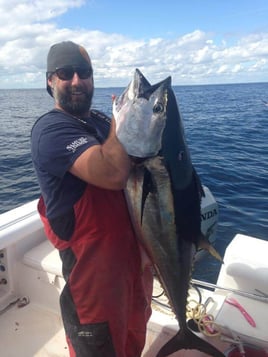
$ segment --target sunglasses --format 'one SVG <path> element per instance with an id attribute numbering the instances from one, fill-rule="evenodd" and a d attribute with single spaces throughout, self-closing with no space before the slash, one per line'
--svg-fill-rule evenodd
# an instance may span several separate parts
<path id="1" fill-rule="evenodd" d="M 72 79 L 74 75 L 76 72 L 80 79 L 87 79 L 91 77 L 93 73 L 93 72 L 92 68 L 84 67 L 75 67 L 69 66 L 71 67 L 67 67 L 57 68 L 54 73 L 55 73 L 60 80 L 67 81 Z"/>

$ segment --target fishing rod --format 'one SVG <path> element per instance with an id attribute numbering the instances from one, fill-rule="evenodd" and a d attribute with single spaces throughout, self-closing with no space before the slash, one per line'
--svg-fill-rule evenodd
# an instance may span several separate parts
<path id="1" fill-rule="evenodd" d="M 261 295 L 256 294 L 247 292 L 237 289 L 222 287 L 215 284 L 202 281 L 194 279 L 192 279 L 191 282 L 192 285 L 196 285 L 199 286 L 213 289 L 217 289 L 226 291 L 234 293 L 238 295 L 242 296 L 256 300 L 263 302 L 268 303 L 268 294 L 266 294 L 256 289 Z"/>

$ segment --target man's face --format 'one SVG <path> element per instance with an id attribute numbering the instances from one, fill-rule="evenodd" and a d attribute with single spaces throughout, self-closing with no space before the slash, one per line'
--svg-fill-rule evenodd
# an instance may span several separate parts
<path id="1" fill-rule="evenodd" d="M 77 74 L 76 70 L 71 79 L 64 80 L 60 78 L 55 72 L 49 80 L 48 78 L 48 83 L 52 89 L 53 96 L 55 100 L 56 107 L 65 111 L 73 115 L 78 117 L 82 117 L 87 116 L 91 105 L 94 91 L 94 87 L 93 74 L 90 75 L 89 78 L 81 79 L 79 75 L 79 69 Z"/>

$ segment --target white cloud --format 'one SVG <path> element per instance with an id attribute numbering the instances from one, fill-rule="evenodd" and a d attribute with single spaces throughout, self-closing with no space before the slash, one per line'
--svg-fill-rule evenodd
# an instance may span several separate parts
<path id="1" fill-rule="evenodd" d="M 1 25 L 7 25 L 8 27 L 15 28 L 19 25 L 45 21 L 56 17 L 62 14 L 71 8 L 79 7 L 86 2 L 83 0 L 57 0 L 53 1 L 49 0 L 45 1 L 41 0 L 26 1 L 14 0 L 7 0 L 9 1 L 2 0 L 0 3 L 0 8 L 1 10 L 0 15 Z"/>
<path id="2" fill-rule="evenodd" d="M 242 66 L 241 64 L 236 64 L 232 69 L 231 71 L 234 73 L 238 73 L 240 70 L 241 72 Z"/>
<path id="3" fill-rule="evenodd" d="M 228 39 L 224 38 L 217 42 L 213 34 L 204 32 L 198 29 L 184 35 L 175 37 L 171 39 L 157 38 L 135 40 L 124 35 L 81 29 L 62 28 L 57 25 L 58 16 L 72 8 L 82 6 L 85 1 L 79 0 L 53 0 L 24 2 L 20 0 L 6 1 L 0 0 L 0 19 L 1 23 L 0 42 L 0 66 L 1 88 L 14 87 L 43 87 L 47 53 L 51 44 L 64 40 L 70 39 L 85 46 L 93 59 L 95 82 L 96 86 L 125 86 L 129 81 L 135 68 L 140 68 L 151 81 L 157 81 L 171 75 L 174 84 L 212 83 L 267 80 L 268 66 L 268 33 L 256 33 L 245 36 L 235 43 L 229 44 Z M 263 73 L 267 73 L 265 79 Z"/>

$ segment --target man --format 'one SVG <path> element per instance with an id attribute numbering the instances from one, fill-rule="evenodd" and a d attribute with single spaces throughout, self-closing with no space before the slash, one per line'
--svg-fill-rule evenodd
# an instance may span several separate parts
<path id="1" fill-rule="evenodd" d="M 51 47 L 47 59 L 47 92 L 54 97 L 55 108 L 38 119 L 33 127 L 31 137 L 33 163 L 36 171 L 42 194 L 38 204 L 38 209 L 48 238 L 59 251 L 63 265 L 63 273 L 66 283 L 60 298 L 61 312 L 71 357 L 140 357 L 145 341 L 146 325 L 151 312 L 150 307 L 151 275 L 147 281 L 147 286 L 144 285 L 140 248 L 137 242 L 130 219 L 123 191 L 127 181 L 131 164 L 129 157 L 116 137 L 115 122 L 98 111 L 90 109 L 94 89 L 92 64 L 87 52 L 83 47 L 68 41 L 56 44 Z"/>

